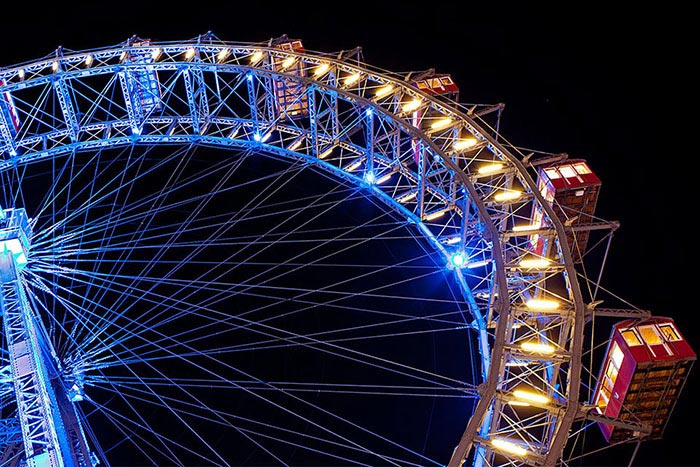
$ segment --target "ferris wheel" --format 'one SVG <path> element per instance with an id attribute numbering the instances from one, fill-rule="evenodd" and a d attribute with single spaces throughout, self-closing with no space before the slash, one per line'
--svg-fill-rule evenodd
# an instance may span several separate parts
<path id="1" fill-rule="evenodd" d="M 227 43 L 208 33 L 190 40 L 163 43 L 135 37 L 114 46 L 84 51 L 57 50 L 50 56 L 0 69 L 0 245 L 2 326 L 0 465 L 432 465 L 557 465 L 582 454 L 581 433 L 599 425 L 607 442 L 632 445 L 661 434 L 695 357 L 670 319 L 654 319 L 649 312 L 629 307 L 604 307 L 599 298 L 604 257 L 617 224 L 594 216 L 600 181 L 584 159 L 519 150 L 496 131 L 502 106 L 459 103 L 459 88 L 448 73 L 392 73 L 363 63 L 361 49 L 327 53 L 306 50 L 301 41 L 283 36 L 264 43 Z M 614 331 L 603 362 L 594 362 L 592 329 L 597 317 L 626 318 Z M 627 345 L 652 352 L 644 375 L 622 364 L 642 357 Z M 583 266 L 594 250 L 605 253 L 595 273 Z M 656 405 L 634 395 L 646 389 L 658 392 Z M 663 390 L 645 384 L 661 374 Z M 628 395 L 621 409 L 613 400 Z"/>

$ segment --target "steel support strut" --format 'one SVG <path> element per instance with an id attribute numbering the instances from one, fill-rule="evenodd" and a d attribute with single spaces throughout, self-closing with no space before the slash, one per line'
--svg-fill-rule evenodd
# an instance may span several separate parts
<path id="1" fill-rule="evenodd" d="M 97 463 L 89 449 L 75 408 L 67 393 L 58 360 L 41 322 L 28 302 L 23 283 L 21 271 L 27 262 L 28 246 L 28 220 L 23 209 L 4 209 L 0 208 L 2 215 L 0 219 L 0 307 L 12 381 L 26 465 L 30 467 L 92 466 Z"/>

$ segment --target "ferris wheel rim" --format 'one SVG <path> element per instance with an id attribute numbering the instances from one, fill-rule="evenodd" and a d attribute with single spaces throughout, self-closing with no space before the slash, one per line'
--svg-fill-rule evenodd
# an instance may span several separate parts
<path id="1" fill-rule="evenodd" d="M 452 107 L 420 90 L 414 89 L 396 77 L 386 76 L 362 66 L 350 64 L 341 60 L 313 54 L 282 51 L 265 45 L 246 44 L 241 47 L 252 52 L 260 50 L 283 56 L 305 57 L 313 60 L 331 62 L 341 69 L 365 74 L 366 78 L 376 79 L 382 85 L 391 84 L 406 94 L 419 96 L 443 115 L 459 119 L 465 127 L 482 139 L 495 156 L 508 161 L 516 170 L 519 176 L 528 186 L 533 196 L 547 213 L 554 226 L 564 257 L 561 261 L 571 277 L 575 277 L 573 263 L 562 224 L 540 194 L 526 167 L 518 158 L 480 127 L 476 120 L 461 110 Z M 499 228 L 493 223 L 484 206 L 485 202 L 475 189 L 471 180 L 427 134 L 391 112 L 378 103 L 365 98 L 355 100 L 362 105 L 371 107 L 383 113 L 385 117 L 403 126 L 406 132 L 418 138 L 435 154 L 441 157 L 441 163 L 453 172 L 468 191 L 482 215 L 481 219 L 486 226 L 493 240 L 493 258 L 496 264 L 496 280 L 502 290 L 507 290 Z M 17 80 L 20 70 L 26 73 L 34 69 L 44 69 L 51 66 L 57 59 L 52 58 L 27 63 L 0 71 L 0 79 L 4 79 L 2 87 L 7 93 L 30 86 L 34 79 L 39 83 L 43 80 L 50 81 L 54 76 L 32 78 Z M 576 328 L 574 335 L 572 363 L 574 376 L 580 371 L 584 302 L 577 281 L 573 279 L 572 284 Z M 86 56 L 93 54 L 114 57 L 124 52 L 124 45 L 70 53 L 59 58 L 69 64 L 83 62 Z M 189 42 L 173 42 L 169 43 L 152 43 L 157 47 L 170 47 L 181 53 L 195 46 L 219 51 L 228 48 L 239 47 L 234 42 L 214 46 Z M 50 157 L 62 151 L 39 151 L 13 156 L 5 164 L 6 168 L 41 157 Z M 66 78 L 75 79 L 102 71 L 107 74 L 130 68 L 113 64 L 112 68 L 97 66 L 91 67 L 88 72 L 75 70 L 65 72 Z M 159 144 L 156 139 L 149 140 L 148 135 L 137 134 L 130 137 L 124 136 L 120 144 Z M 191 135 L 178 141 L 168 141 L 177 144 L 204 143 L 221 144 L 223 140 L 208 140 L 200 135 Z M 497 338 L 490 355 L 491 359 L 502 356 L 503 334 L 506 328 L 496 328 Z M 571 419 L 578 408 L 578 384 L 575 376 L 574 382 L 568 410 Z M 423 226 L 423 232 L 435 247 L 446 255 L 444 248 L 437 238 L 426 235 L 430 232 L 419 218 L 407 216 L 411 220 Z M 195 69 L 217 67 L 224 71 L 227 65 L 211 64 L 202 65 L 190 62 L 179 62 L 178 66 Z M 284 73 L 247 67 L 230 66 L 229 69 L 244 69 L 251 73 L 286 76 Z M 68 152 L 89 149 L 87 142 L 67 143 L 62 149 Z M 394 198 L 384 197 L 383 201 L 403 214 L 409 214 Z M 497 368 L 492 364 L 488 390 L 491 394 L 495 391 Z M 307 78 L 307 82 L 330 90 L 330 85 Z M 499 315 L 508 313 L 508 302 L 502 301 Z M 353 95 L 347 90 L 336 88 L 335 91 L 349 97 Z M 555 457 L 560 446 L 556 446 L 551 455 Z M 93 149 L 104 143 L 93 141 Z M 116 136 L 99 141 L 116 141 Z M 506 320 L 499 320 L 498 325 L 506 326 Z M 110 123 L 128 125 L 128 121 Z M 476 423 L 474 425 L 472 439 L 476 434 Z"/>

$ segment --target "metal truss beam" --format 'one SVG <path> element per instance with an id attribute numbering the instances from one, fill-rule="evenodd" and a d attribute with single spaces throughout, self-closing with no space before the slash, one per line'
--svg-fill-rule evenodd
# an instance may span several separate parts
<path id="1" fill-rule="evenodd" d="M 66 80 L 63 77 L 59 76 L 53 81 L 53 86 L 56 93 L 67 129 L 73 142 L 78 142 L 79 124 L 72 98 L 71 97 L 70 86 Z"/>
<path id="2" fill-rule="evenodd" d="M 192 125 L 193 134 L 201 134 L 208 123 L 209 117 L 209 104 L 203 74 L 200 68 L 190 68 L 183 70 L 183 76 Z"/>

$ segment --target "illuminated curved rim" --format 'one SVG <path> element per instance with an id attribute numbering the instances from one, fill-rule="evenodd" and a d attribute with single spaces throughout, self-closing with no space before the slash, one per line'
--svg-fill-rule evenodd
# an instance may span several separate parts
<path id="1" fill-rule="evenodd" d="M 58 50 L 54 56 L 0 69 L 0 102 L 6 112 L 0 112 L 0 171 L 66 153 L 137 144 L 194 144 L 260 150 L 282 157 L 299 159 L 368 188 L 378 199 L 413 223 L 444 257 L 447 265 L 454 252 L 468 252 L 467 264 L 453 268 L 467 302 L 479 338 L 483 380 L 480 399 L 449 465 L 458 466 L 472 452 L 475 466 L 497 455 L 539 465 L 554 465 L 560 457 L 578 407 L 584 316 L 584 306 L 563 224 L 540 193 L 527 162 L 498 142 L 494 131 L 483 120 L 456 103 L 429 96 L 402 76 L 375 69 L 354 58 L 335 54 L 283 50 L 271 44 L 224 42 L 207 35 L 188 41 L 155 43 L 130 40 L 112 47 L 76 52 Z M 516 382 L 522 383 L 525 374 L 544 376 L 544 387 L 539 387 L 553 402 L 542 404 L 541 415 L 523 422 L 502 416 L 509 408 Z M 545 278 L 560 277 L 566 287 L 555 296 L 560 307 L 537 316 L 549 320 L 546 335 L 529 325 L 526 317 L 544 310 L 528 310 L 527 300 L 554 295 L 544 288 Z M 540 210 L 544 220 L 537 232 L 549 240 L 544 254 L 549 264 L 541 269 L 520 267 L 519 261 L 531 255 L 528 246 L 532 233 L 517 228 L 531 223 L 534 210 Z M 284 118 L 273 93 L 281 86 L 300 90 L 295 97 L 307 107 L 303 118 Z M 50 88 L 61 105 L 55 116 L 33 111 L 45 104 L 24 98 L 33 90 Z M 130 94 L 138 80 L 157 82 L 157 106 L 149 107 Z M 555 351 L 550 355 L 528 353 L 521 343 L 545 340 Z M 481 274 L 484 287 L 470 289 L 464 271 Z M 15 129 L 8 112 L 8 102 L 14 102 L 22 125 Z M 513 368 L 524 361 L 529 362 L 519 374 Z M 499 193 L 520 194 L 500 201 Z M 520 450 L 509 449 L 509 439 L 516 441 Z M 532 426 L 543 433 L 538 439 Z M 108 96 L 107 89 L 119 91 Z"/>

